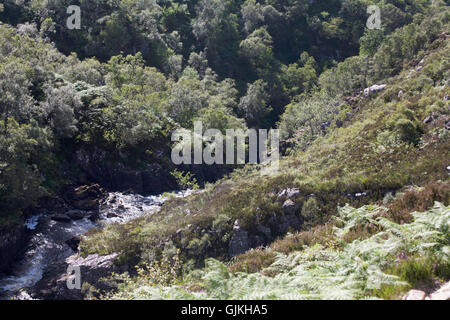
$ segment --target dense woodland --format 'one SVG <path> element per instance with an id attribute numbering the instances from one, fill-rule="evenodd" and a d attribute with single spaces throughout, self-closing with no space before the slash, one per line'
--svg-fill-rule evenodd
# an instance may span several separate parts
<path id="1" fill-rule="evenodd" d="M 195 186 L 194 180 L 205 182 L 192 170 L 175 168 L 170 160 L 171 132 L 178 128 L 192 129 L 194 121 L 201 120 L 205 130 L 209 128 L 280 128 L 286 157 L 281 174 L 263 181 L 252 174 L 252 168 L 241 168 L 230 175 L 231 179 L 220 181 L 190 201 L 175 200 L 151 220 L 143 219 L 124 228 L 114 225 L 108 234 L 95 233 L 81 246 L 84 254 L 121 252 L 121 262 L 131 264 L 144 262 L 145 251 L 188 224 L 200 227 L 179 242 L 172 240 L 167 248 L 154 254 L 164 256 L 163 262 L 146 267 L 175 276 L 157 283 L 144 275 L 137 281 L 129 279 L 121 297 L 140 297 L 134 290 L 144 282 L 152 288 L 146 295 L 162 295 L 152 286 L 179 284 L 180 275 L 204 266 L 204 259 L 212 257 L 224 261 L 229 259 L 226 248 L 236 219 L 249 231 L 271 213 L 283 210 L 272 194 L 293 186 L 300 188 L 305 224 L 294 240 L 281 238 L 269 250 L 253 251 L 236 259 L 231 267 L 210 260 L 205 278 L 223 271 L 223 286 L 232 286 L 248 278 L 232 278 L 224 272 L 259 272 L 277 260 L 280 270 L 265 273 L 273 287 L 281 286 L 272 275 L 281 273 L 281 263 L 290 264 L 274 252 L 288 254 L 316 241 L 331 251 L 327 241 L 337 241 L 335 235 L 319 227 L 344 204 L 340 195 L 366 191 L 370 196 L 361 202 L 346 199 L 356 206 L 381 201 L 385 190 L 397 190 L 409 184 L 423 185 L 447 179 L 448 129 L 424 127 L 422 117 L 448 115 L 448 60 L 449 2 L 441 0 L 139 0 L 1 0 L 0 13 L 0 227 L 21 223 L 27 211 L 43 197 L 57 193 L 65 184 L 98 183 L 79 166 L 79 151 L 103 154 L 103 158 L 136 171 L 157 164 L 160 171 L 175 178 L 179 187 Z M 434 199 L 448 205 L 448 184 L 427 186 L 427 205 L 403 205 L 406 200 L 398 199 L 387 210 L 391 215 L 430 210 Z M 366 26 L 368 6 L 373 4 L 381 7 L 382 29 L 369 30 Z M 381 96 L 355 104 L 364 89 L 376 83 L 388 83 L 388 88 Z M 68 30 L 66 7 L 75 4 L 81 7 L 81 30 Z M 176 252 L 183 266 L 167 267 L 164 252 Z M 429 62 L 419 73 L 406 74 L 424 58 Z M 417 156 L 415 151 L 434 145 L 429 157 Z M 382 291 L 373 294 L 387 299 L 398 292 Z M 184 218 L 178 217 L 186 208 L 199 214 Z M 247 297 L 245 292 L 218 298 Z M 364 238 L 370 240 L 374 230 L 365 230 Z M 169 293 L 191 298 L 190 293 Z M 307 231 L 312 227 L 319 228 L 313 235 Z M 448 217 L 447 209 L 438 213 Z M 405 218 L 392 218 L 396 223 Z M 307 198 L 310 193 L 319 198 Z M 201 229 L 213 230 L 204 234 Z"/>
<path id="2" fill-rule="evenodd" d="M 78 1 L 82 14 L 82 30 L 68 30 L 66 9 L 74 1 L 19 1 L 5 0 L 1 8 L 1 87 L 1 204 L 2 220 L 17 217 L 41 195 L 53 192 L 63 183 L 77 175 L 77 168 L 67 164 L 81 145 L 92 145 L 108 152 L 109 156 L 134 167 L 165 160 L 156 159 L 155 153 L 170 143 L 170 131 L 178 127 L 190 128 L 195 118 L 202 120 L 206 128 L 267 128 L 279 126 L 285 138 L 293 138 L 303 125 L 310 129 L 301 138 L 304 145 L 321 133 L 319 126 L 334 116 L 339 105 L 337 97 L 363 88 L 370 83 L 399 71 L 403 62 L 413 57 L 425 43 L 432 41 L 440 29 L 442 18 L 425 19 L 429 10 L 439 10 L 439 3 L 431 9 L 427 1 L 193 1 Z M 383 30 L 365 29 L 367 4 L 380 3 L 382 10 Z M 337 66 L 349 56 L 354 57 Z"/>

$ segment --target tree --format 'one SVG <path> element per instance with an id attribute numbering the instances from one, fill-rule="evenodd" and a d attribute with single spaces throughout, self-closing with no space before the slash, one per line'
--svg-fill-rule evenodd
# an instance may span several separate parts
<path id="1" fill-rule="evenodd" d="M 335 96 L 330 96 L 325 91 L 315 93 L 310 96 L 304 96 L 297 102 L 293 102 L 287 106 L 284 114 L 283 114 L 279 123 L 279 127 L 283 138 L 288 139 L 297 137 L 299 146 L 302 148 L 311 141 L 321 134 L 321 125 L 331 120 L 337 112 L 339 98 Z M 301 133 L 301 136 L 295 136 Z"/>
<path id="2" fill-rule="evenodd" d="M 261 27 L 253 32 L 244 40 L 240 44 L 240 51 L 250 62 L 252 66 L 256 71 L 259 76 L 263 78 L 269 78 L 270 71 L 271 71 L 274 65 L 274 56 L 272 50 L 272 38 L 265 27 Z"/>
<path id="3" fill-rule="evenodd" d="M 264 128 L 268 123 L 268 117 L 272 109 L 268 104 L 270 96 L 267 92 L 267 83 L 262 80 L 258 80 L 248 86 L 247 92 L 245 96 L 241 98 L 239 108 L 243 113 L 249 127 Z"/>
<path id="4" fill-rule="evenodd" d="M 313 89 L 316 84 L 317 80 L 317 74 L 315 68 L 316 63 L 314 58 L 310 56 L 307 52 L 303 52 L 301 56 L 298 63 L 294 63 L 287 66 L 282 66 L 281 77 L 284 86 L 284 90 L 290 98 L 292 98 L 304 92 L 308 92 Z"/>
<path id="5" fill-rule="evenodd" d="M 33 103 L 32 97 L 30 95 L 29 87 L 31 86 L 31 82 L 27 77 L 23 62 L 16 59 L 11 59 L 4 64 L 0 64 L 0 113 L 1 117 L 4 122 L 4 134 L 8 134 L 8 126 L 9 118 L 12 117 L 19 121 L 24 121 L 31 116 L 31 110 Z"/>
<path id="6" fill-rule="evenodd" d="M 216 72 L 224 77 L 242 72 L 236 64 L 238 57 L 239 36 L 238 27 L 237 15 L 230 12 L 230 3 L 220 0 L 200 0 L 196 8 L 196 16 L 192 23 L 193 32 L 197 40 L 200 47 L 203 48 L 212 69 Z"/>
<path id="7" fill-rule="evenodd" d="M 255 29 L 259 28 L 264 21 L 264 15 L 263 8 L 260 3 L 258 3 L 254 0 L 247 0 L 243 5 L 241 9 L 241 14 L 244 21 L 244 29 L 247 34 L 252 33 Z"/>
<path id="8" fill-rule="evenodd" d="M 41 103 L 41 107 L 44 119 L 46 119 L 58 137 L 65 138 L 71 138 L 77 131 L 75 113 L 81 108 L 81 101 L 79 96 L 73 87 L 69 85 L 56 88 L 48 87 L 45 93 L 46 95 L 46 100 Z"/>

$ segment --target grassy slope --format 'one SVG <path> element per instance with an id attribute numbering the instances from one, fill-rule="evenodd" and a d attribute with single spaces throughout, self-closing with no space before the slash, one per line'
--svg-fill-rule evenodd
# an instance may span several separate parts
<path id="1" fill-rule="evenodd" d="M 257 235 L 256 225 L 269 224 L 270 216 L 283 214 L 283 199 L 278 199 L 277 195 L 282 189 L 296 187 L 301 192 L 293 199 L 299 208 L 305 204 L 309 195 L 314 194 L 316 200 L 312 209 L 297 210 L 305 218 L 304 231 L 293 237 L 275 242 L 270 250 L 287 253 L 298 249 L 298 243 L 304 240 L 311 245 L 318 239 L 311 237 L 310 227 L 317 225 L 320 232 L 327 234 L 321 226 L 337 213 L 337 207 L 348 203 L 355 207 L 381 202 L 387 191 L 401 189 L 408 185 L 427 186 L 425 208 L 437 200 L 447 205 L 449 200 L 448 175 L 447 170 L 450 146 L 449 132 L 444 127 L 449 115 L 449 102 L 444 102 L 444 96 L 450 92 L 446 84 L 449 74 L 450 40 L 438 39 L 427 50 L 423 69 L 416 72 L 415 67 L 419 61 L 413 61 L 397 76 L 387 80 L 387 89 L 379 94 L 347 105 L 351 115 L 342 128 L 331 128 L 327 135 L 318 139 L 306 150 L 282 159 L 280 172 L 275 176 L 263 177 L 253 168 L 247 168 L 236 172 L 229 178 L 210 186 L 203 192 L 185 199 L 175 199 L 167 202 L 159 213 L 138 219 L 126 225 L 109 226 L 104 230 L 93 230 L 81 246 L 83 254 L 121 252 L 121 263 L 136 264 L 154 254 L 159 255 L 165 250 L 174 247 L 181 249 L 181 258 L 186 267 L 201 266 L 205 258 L 212 257 L 228 260 L 227 250 L 234 220 L 239 219 L 241 227 Z M 230 268 L 239 271 L 257 271 L 274 261 L 274 254 L 264 250 L 255 250 L 237 258 Z M 391 209 L 390 219 L 401 223 L 404 215 L 416 207 L 406 205 L 399 209 Z M 399 119 L 410 120 L 415 128 L 414 132 L 402 130 L 398 123 Z M 406 141 L 420 132 L 420 138 L 415 145 Z M 433 113 L 435 120 L 427 125 L 422 120 Z M 347 195 L 366 192 L 367 196 L 354 199 Z M 403 98 L 397 97 L 400 90 L 404 92 Z M 418 196 L 417 201 L 421 202 L 423 197 Z M 357 233 L 354 238 L 362 235 Z"/>

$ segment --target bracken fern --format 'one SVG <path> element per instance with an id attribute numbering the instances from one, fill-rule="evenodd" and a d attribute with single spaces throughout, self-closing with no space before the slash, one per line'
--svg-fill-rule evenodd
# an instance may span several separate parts
<path id="1" fill-rule="evenodd" d="M 357 209 L 347 206 L 339 209 L 338 226 L 334 231 L 337 237 L 342 239 L 352 228 L 365 223 L 371 223 L 379 226 L 381 231 L 364 240 L 357 239 L 349 243 L 343 242 L 339 249 L 325 247 L 317 244 L 287 255 L 278 253 L 275 262 L 265 270 L 277 271 L 274 277 L 265 276 L 263 272 L 250 274 L 244 273 L 231 273 L 226 265 L 214 259 L 207 259 L 205 269 L 195 271 L 184 279 L 186 286 L 176 285 L 168 287 L 156 286 L 148 286 L 136 288 L 136 286 L 126 287 L 115 298 L 142 299 L 360 299 L 377 298 L 373 293 L 382 286 L 404 287 L 408 285 L 397 276 L 382 271 L 399 263 L 398 255 L 404 252 L 416 257 L 433 257 L 448 265 L 450 258 L 450 207 L 437 202 L 432 209 L 423 213 L 413 213 L 414 220 L 408 224 L 399 225 L 377 214 L 386 209 L 382 207 L 368 206 Z M 189 283 L 201 284 L 201 289 L 190 290 Z"/>

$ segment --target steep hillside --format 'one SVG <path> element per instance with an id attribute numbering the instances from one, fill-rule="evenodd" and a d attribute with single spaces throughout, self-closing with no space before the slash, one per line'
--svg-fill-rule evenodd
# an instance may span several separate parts
<path id="1" fill-rule="evenodd" d="M 450 116 L 450 11 L 448 1 L 398 0 L 83 0 L 3 0 L 0 5 L 0 273 L 16 270 L 26 248 L 46 248 L 36 227 L 45 229 L 56 249 L 48 252 L 53 259 L 32 266 L 31 296 L 39 298 L 345 298 L 398 298 L 410 288 L 420 288 L 429 293 L 449 278 Z M 176 144 L 172 135 L 175 131 L 191 132 L 199 120 L 205 130 L 216 129 L 225 135 L 227 129 L 279 129 L 281 136 L 279 169 L 270 171 L 266 165 L 176 164 L 171 156 Z M 81 290 L 68 292 L 62 281 L 69 260 L 78 262 L 91 271 Z M 31 277 L 16 272 L 18 280 L 7 294 L 15 295 Z M 203 146 L 214 145 L 205 137 Z M 84 228 L 71 228 L 79 222 Z M 11 280 L 3 273 L 0 280 Z"/>
<path id="2" fill-rule="evenodd" d="M 269 176 L 261 176 L 258 169 L 251 167 L 236 171 L 228 178 L 208 186 L 203 192 L 185 199 L 175 199 L 165 204 L 159 213 L 141 218 L 126 225 L 116 225 L 90 233 L 81 245 L 83 254 L 98 253 L 103 254 L 120 253 L 118 264 L 140 265 L 139 277 L 130 279 L 115 298 L 165 297 L 170 298 L 331 298 L 335 297 L 360 298 L 365 295 L 392 299 L 411 286 L 449 279 L 448 233 L 449 177 L 449 69 L 450 41 L 444 30 L 438 38 L 412 59 L 405 62 L 402 73 L 378 83 L 387 85 L 384 90 L 366 95 L 362 92 L 345 98 L 338 115 L 331 122 L 328 132 L 305 147 L 282 159 L 279 172 Z M 410 235 L 419 229 L 436 237 L 438 245 L 429 247 L 415 237 L 400 246 L 397 229 Z M 361 273 L 350 274 L 346 271 L 355 255 L 361 257 Z M 228 265 L 210 259 L 205 270 L 187 273 L 202 266 L 205 258 L 216 258 Z M 366 282 L 372 273 L 380 282 L 377 287 L 371 287 Z M 294 288 L 283 284 L 305 280 L 304 285 Z M 335 280 L 336 290 L 322 291 L 321 287 L 330 285 Z M 313 284 L 319 275 L 325 277 L 324 282 Z M 316 267 L 312 271 L 311 261 L 322 261 Z M 411 212 L 432 210 L 423 216 Z M 332 270 L 341 279 L 330 279 Z M 360 209 L 338 208 L 347 204 Z M 332 256 L 339 260 L 327 263 Z M 435 200 L 441 203 L 434 210 Z M 430 218 L 438 224 L 425 222 Z M 170 290 L 160 286 L 172 285 Z M 332 218 L 339 213 L 342 219 Z M 406 258 L 395 259 L 404 254 Z"/>

